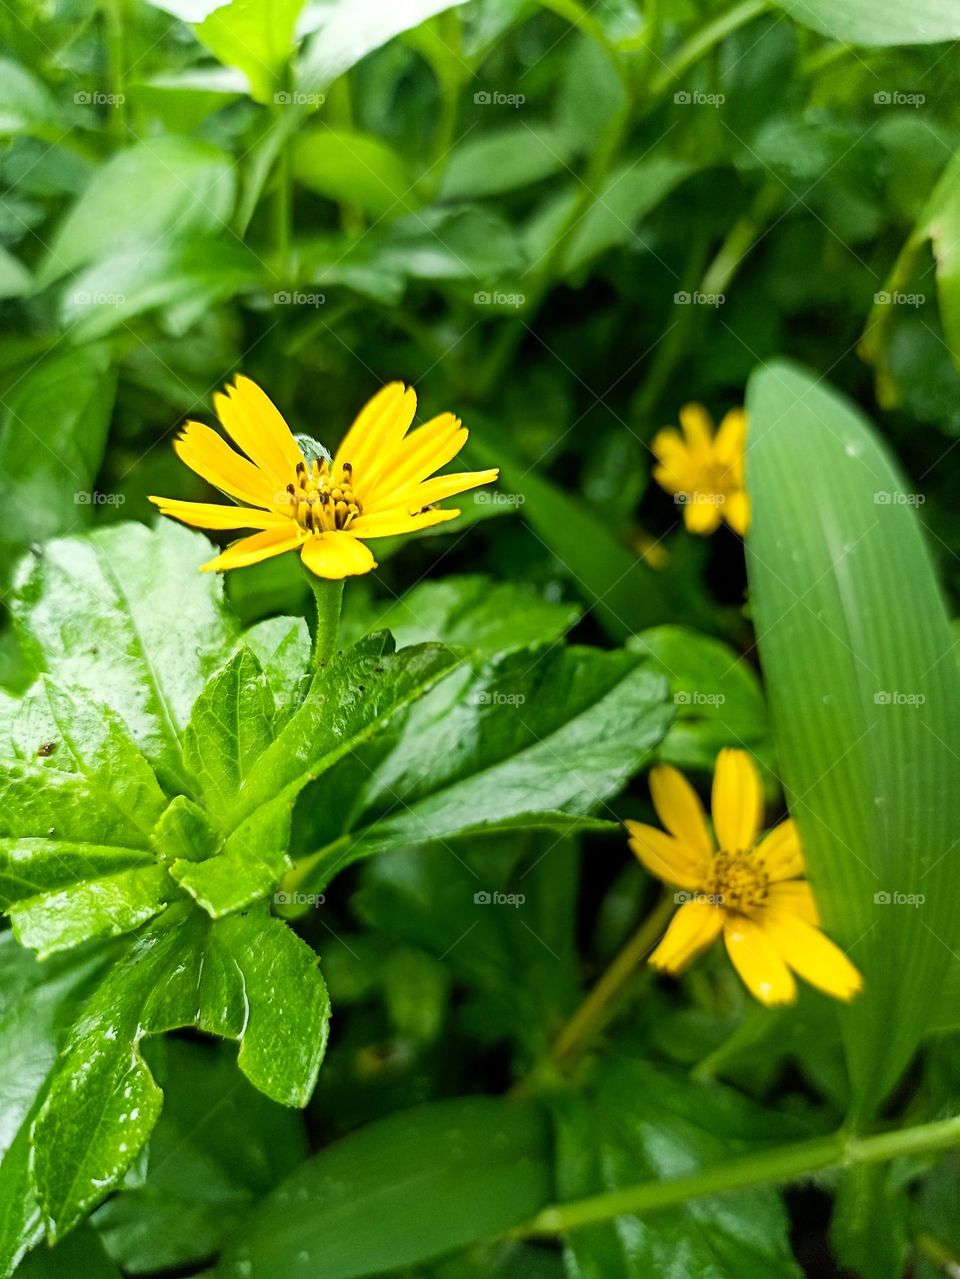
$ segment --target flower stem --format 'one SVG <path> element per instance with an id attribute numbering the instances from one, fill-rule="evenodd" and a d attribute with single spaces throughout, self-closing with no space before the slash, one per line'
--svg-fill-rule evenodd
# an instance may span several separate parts
<path id="1" fill-rule="evenodd" d="M 644 920 L 636 932 L 617 955 L 556 1038 L 550 1052 L 550 1059 L 557 1065 L 563 1064 L 579 1054 L 603 1028 L 616 1010 L 616 1000 L 625 984 L 632 976 L 660 936 L 674 908 L 674 900 L 665 896 Z"/>
<path id="2" fill-rule="evenodd" d="M 686 1177 L 647 1182 L 564 1204 L 549 1206 L 509 1233 L 509 1237 L 552 1236 L 630 1213 L 642 1216 L 709 1195 L 763 1185 L 782 1184 L 799 1180 L 819 1171 L 887 1161 L 899 1157 L 929 1153 L 960 1145 L 960 1115 L 949 1119 L 859 1138 L 843 1130 L 825 1137 L 734 1158 Z"/>
<path id="3" fill-rule="evenodd" d="M 338 636 L 344 586 L 343 580 L 330 580 L 318 577 L 305 569 L 305 573 L 313 593 L 315 608 L 311 626 L 312 645 L 311 668 L 315 673 L 326 663 L 335 651 Z"/>

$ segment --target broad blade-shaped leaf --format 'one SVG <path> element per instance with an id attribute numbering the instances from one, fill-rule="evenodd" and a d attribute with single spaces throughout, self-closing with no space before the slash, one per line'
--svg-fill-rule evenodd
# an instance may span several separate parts
<path id="1" fill-rule="evenodd" d="M 480 1097 L 436 1102 L 381 1119 L 321 1151 L 260 1205 L 239 1241 L 226 1253 L 216 1273 L 223 1279 L 299 1279 L 307 1266 L 326 1279 L 346 1279 L 404 1268 L 504 1231 L 540 1208 L 549 1197 L 551 1180 L 548 1132 L 542 1113 L 533 1106 Z"/>
<path id="2" fill-rule="evenodd" d="M 958 943 L 956 897 L 960 888 L 958 759 L 960 755 L 960 681 L 951 634 L 911 494 L 867 424 L 846 402 L 799 369 L 779 363 L 759 371 L 750 383 L 748 477 L 756 517 L 748 541 L 748 565 L 759 646 L 788 801 L 801 830 L 809 872 L 827 930 L 845 946 L 865 976 L 865 990 L 841 1015 L 857 1111 L 872 1111 L 893 1086 L 932 1017 L 943 973 Z"/>
<path id="3" fill-rule="evenodd" d="M 795 20 L 843 43 L 873 46 L 934 43 L 960 39 L 960 14 L 952 0 L 912 0 L 905 6 L 896 0 L 845 0 L 841 5 L 828 0 L 776 0 Z"/>

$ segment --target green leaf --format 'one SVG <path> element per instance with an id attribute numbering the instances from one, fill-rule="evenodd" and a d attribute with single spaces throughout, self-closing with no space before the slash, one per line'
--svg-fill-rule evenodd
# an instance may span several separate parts
<path id="1" fill-rule="evenodd" d="M 667 729 L 673 714 L 665 702 L 666 682 L 627 652 L 604 653 L 584 647 L 531 653 L 524 651 L 500 657 L 479 673 L 464 668 L 441 683 L 368 748 L 355 751 L 324 777 L 321 793 L 303 798 L 309 843 L 316 851 L 298 867 L 298 878 L 317 886 L 354 860 L 400 846 L 515 828 L 566 830 L 592 824 L 588 817 L 642 766 Z"/>
<path id="2" fill-rule="evenodd" d="M 105 703 L 94 700 L 86 694 L 55 683 L 47 676 L 44 683 L 49 708 L 64 748 L 77 771 L 87 779 L 91 789 L 100 795 L 106 803 L 111 804 L 148 838 L 167 805 L 167 800 L 150 765 L 131 737 L 124 721 Z"/>
<path id="3" fill-rule="evenodd" d="M 629 648 L 651 659 L 668 679 L 677 717 L 658 753 L 660 759 L 685 769 L 696 768 L 712 771 L 719 749 L 730 746 L 746 749 L 756 756 L 770 757 L 769 728 L 763 695 L 755 670 L 730 647 L 713 638 L 682 627 L 664 626 L 647 630 L 629 642 Z"/>
<path id="4" fill-rule="evenodd" d="M 252 1203 L 295 1169 L 307 1153 L 301 1116 L 273 1103 L 237 1076 L 230 1049 L 170 1038 L 153 1057 L 164 1092 L 164 1108 L 145 1154 L 146 1169 L 142 1184 L 120 1189 L 97 1212 L 93 1221 L 111 1256 L 131 1275 L 195 1267 L 217 1253 L 228 1236 L 242 1226 Z"/>
<path id="5" fill-rule="evenodd" d="M 404 159 L 389 145 L 373 135 L 351 130 L 337 130 L 324 126 L 298 134 L 292 154 L 295 177 L 309 189 L 334 201 L 361 209 L 375 218 L 400 215 L 421 203 L 413 194 L 413 180 Z"/>
<path id="6" fill-rule="evenodd" d="M 442 199 L 477 199 L 515 190 L 552 176 L 567 167 L 572 159 L 573 149 L 560 129 L 544 124 L 530 125 L 524 122 L 464 140 L 452 154 L 443 175 L 439 194 Z"/>
<path id="7" fill-rule="evenodd" d="M 899 1279 L 903 1274 L 910 1234 L 909 1201 L 903 1185 L 896 1185 L 896 1166 L 869 1165 L 846 1169 L 836 1192 L 830 1235 L 833 1251 L 839 1263 L 846 1269 L 878 1279 Z"/>
<path id="8" fill-rule="evenodd" d="M 347 598 L 341 636 L 350 636 L 382 629 L 390 630 L 400 647 L 432 641 L 487 657 L 503 652 L 559 641 L 578 621 L 581 612 L 576 604 L 546 600 L 527 585 L 496 581 L 480 574 L 449 577 L 421 583 L 390 604 L 351 605 L 354 595 Z"/>
<path id="9" fill-rule="evenodd" d="M 308 95 L 325 91 L 337 78 L 371 52 L 403 32 L 454 6 L 459 0 L 406 0 L 401 5 L 389 0 L 335 0 L 325 10 L 326 18 L 322 27 L 306 44 L 300 58 L 297 76 L 297 88 Z"/>
<path id="10" fill-rule="evenodd" d="M 238 1064 L 256 1086 L 282 1104 L 303 1106 L 311 1094 L 326 1044 L 329 1003 L 312 951 L 280 921 L 260 912 L 213 923 L 200 911 L 182 907 L 170 910 L 143 933 L 122 961 L 111 970 L 75 1026 L 33 1131 L 35 1178 L 50 1238 L 62 1236 L 117 1185 L 150 1135 L 162 1107 L 162 1093 L 140 1051 L 144 1038 L 184 1026 L 242 1041 Z"/>
<path id="11" fill-rule="evenodd" d="M 826 929 L 846 948 L 865 976 L 865 991 L 840 1013 L 857 1112 L 871 1113 L 894 1085 L 933 1016 L 950 953 L 958 947 L 957 918 L 952 903 L 960 886 L 954 845 L 960 824 L 960 790 L 956 785 L 956 761 L 960 754 L 960 679 L 950 630 L 910 492 L 863 418 L 841 398 L 798 368 L 778 363 L 759 371 L 750 382 L 748 474 L 755 515 L 748 541 L 748 567 L 759 646 L 788 803 L 802 833 L 808 868 Z"/>
<path id="12" fill-rule="evenodd" d="M 588 1099 L 567 1098 L 558 1103 L 558 1176 L 561 1201 L 642 1182 L 690 1175 L 738 1153 L 797 1134 L 796 1122 L 769 1113 L 730 1090 L 693 1083 L 687 1075 L 668 1073 L 643 1062 L 620 1058 L 607 1064 Z M 787 1238 L 788 1217 L 775 1188 L 759 1188 L 702 1201 L 645 1219 L 626 1217 L 571 1233 L 565 1257 L 569 1279 L 672 1279 L 680 1273 L 722 1279 L 761 1275 L 766 1279 L 800 1279 L 802 1272 L 792 1257 Z"/>
<path id="13" fill-rule="evenodd" d="M 0 134 L 34 133 L 42 135 L 51 127 L 62 127 L 62 115 L 54 99 L 42 81 L 18 62 L 8 58 L 0 58 Z"/>
<path id="14" fill-rule="evenodd" d="M 485 431 L 483 440 L 470 442 L 483 464 L 500 465 L 504 484 L 523 496 L 523 518 L 564 567 L 577 590 L 596 611 L 597 617 L 609 635 L 619 642 L 648 626 L 688 613 L 674 597 L 675 591 L 667 579 L 658 574 L 585 504 L 536 472 L 518 457 L 495 435 Z"/>
<path id="15" fill-rule="evenodd" d="M 0 481 L 5 497 L 5 525 L 1 540 L 20 547 L 72 530 L 89 520 L 97 500 L 93 485 L 102 463 L 116 387 L 116 375 L 105 347 L 89 347 L 50 356 L 35 366 L 4 396 L 4 412 L 0 430 Z"/>
<path id="16" fill-rule="evenodd" d="M 0 1128 L 0 1275 L 7 1279 L 24 1253 L 42 1239 L 43 1229 L 39 1207 L 29 1171 L 31 1123 L 56 1063 L 69 1025 L 82 1006 L 88 986 L 102 960 L 88 956 L 80 962 L 56 960 L 41 965 L 15 942 L 9 931 L 0 937 L 0 1111 L 4 1119 Z"/>
<path id="17" fill-rule="evenodd" d="M 305 0 L 232 0 L 216 9 L 195 28 L 196 36 L 222 64 L 240 69 L 249 81 L 253 98 L 262 103 L 269 103 L 280 86 L 281 75 L 293 49 L 295 27 Z"/>
<path id="18" fill-rule="evenodd" d="M 96 173 L 59 226 L 37 275 L 42 286 L 92 262 L 130 251 L 144 254 L 165 238 L 187 238 L 214 231 L 230 218 L 235 200 L 235 171 L 230 156 L 207 143 L 172 134 L 147 139 L 113 155 Z"/>
<path id="19" fill-rule="evenodd" d="M 199 792 L 208 811 L 228 829 L 232 828 L 231 816 L 238 805 L 241 791 L 257 761 L 273 739 L 274 700 L 259 662 L 252 652 L 244 647 L 205 687 L 196 702 L 184 736 L 184 763 Z"/>
<path id="20" fill-rule="evenodd" d="M 543 1205 L 551 1192 L 548 1133 L 542 1114 L 532 1106 L 479 1097 L 436 1102 L 387 1117 L 325 1148 L 256 1208 L 246 1231 L 224 1256 L 216 1273 L 222 1279 L 293 1279 L 311 1266 L 326 1279 L 349 1279 L 410 1266 L 507 1230 Z"/>
<path id="21" fill-rule="evenodd" d="M 33 288 L 33 278 L 28 269 L 14 255 L 4 248 L 0 247 L 0 299 L 16 298 L 21 297 L 31 292 Z"/>
<path id="22" fill-rule="evenodd" d="M 215 304 L 263 281 L 263 263 L 252 251 L 231 240 L 198 237 L 182 243 L 165 239 L 150 247 L 128 250 L 98 261 L 75 277 L 61 300 L 61 321 L 73 341 L 86 342 L 107 334 L 142 313 L 161 307 L 187 306 L 185 328 Z"/>
<path id="23" fill-rule="evenodd" d="M 57 539 L 26 559 L 18 571 L 11 607 L 29 659 L 57 683 L 73 687 L 110 706 L 125 721 L 129 731 L 162 780 L 175 780 L 174 789 L 192 790 L 183 772 L 180 754 L 182 736 L 194 704 L 209 676 L 229 657 L 236 640 L 236 623 L 224 607 L 221 580 L 197 570 L 209 553 L 209 543 L 200 535 L 165 520 L 154 530 L 130 522 L 95 531 L 86 538 Z"/>
<path id="24" fill-rule="evenodd" d="M 302 682 L 309 665 L 311 645 L 308 627 L 303 618 L 270 617 L 244 631 L 243 642 L 259 660 L 277 708 L 277 716 L 281 718 L 292 711 L 294 702 L 299 702 Z"/>
<path id="25" fill-rule="evenodd" d="M 789 13 L 794 20 L 843 43 L 873 46 L 935 43 L 960 39 L 960 16 L 951 0 L 920 0 L 905 6 L 894 0 L 847 0 L 842 6 L 827 0 L 776 0 L 777 4 Z"/>

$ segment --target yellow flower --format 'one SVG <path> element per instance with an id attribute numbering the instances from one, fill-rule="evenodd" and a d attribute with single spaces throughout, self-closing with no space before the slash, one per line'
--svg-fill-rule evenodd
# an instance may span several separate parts
<path id="1" fill-rule="evenodd" d="M 820 931 L 818 914 L 810 886 L 802 877 L 805 863 L 794 820 L 785 820 L 758 841 L 763 819 L 762 785 L 755 765 L 746 751 L 727 749 L 719 752 L 712 790 L 713 825 L 719 849 L 714 844 L 700 800 L 691 785 L 674 767 L 658 766 L 650 772 L 651 798 L 666 832 L 637 822 L 626 822 L 632 849 L 649 873 L 682 890 L 685 900 L 649 961 L 658 968 L 676 975 L 723 933 L 729 957 L 751 993 L 766 1006 L 792 1002 L 797 995 L 793 972 L 828 995 L 849 1001 L 862 987 L 862 977 L 843 952 Z"/>
<path id="2" fill-rule="evenodd" d="M 747 531 L 750 514 L 749 501 L 744 488 L 744 452 L 747 424 L 745 410 L 735 409 L 728 411 L 716 433 L 709 415 L 700 404 L 689 404 L 679 411 L 683 435 L 674 428 L 664 428 L 653 438 L 652 449 L 659 463 L 652 472 L 656 482 L 683 503 L 685 525 L 690 532 L 703 535 L 713 533 L 723 519 L 742 537 Z"/>
<path id="3" fill-rule="evenodd" d="M 181 461 L 240 505 L 189 502 L 150 496 L 162 513 L 206 530 L 260 530 L 239 540 L 201 568 L 205 571 L 242 567 L 290 550 L 299 549 L 304 566 L 317 576 L 335 580 L 369 571 L 377 566 L 366 540 L 421 530 L 457 517 L 461 511 L 434 507 L 442 499 L 497 479 L 498 469 L 427 477 L 458 455 L 469 434 L 453 414 L 443 413 L 410 432 L 416 406 L 415 392 L 397 381 L 382 388 L 358 415 L 333 459 L 309 437 L 295 436 L 266 394 L 249 379 L 238 375 L 235 384 L 213 398 L 217 415 L 226 433 L 242 453 L 235 451 L 211 428 L 190 420 L 174 444 Z"/>

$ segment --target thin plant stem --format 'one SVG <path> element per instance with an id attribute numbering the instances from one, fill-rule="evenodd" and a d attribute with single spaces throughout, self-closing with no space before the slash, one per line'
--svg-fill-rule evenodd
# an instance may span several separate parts
<path id="1" fill-rule="evenodd" d="M 547 1060 L 559 1067 L 568 1066 L 591 1043 L 607 1024 L 616 1011 L 621 993 L 661 934 L 674 908 L 672 898 L 664 897 L 643 921 L 640 926 L 593 987 L 554 1041 Z"/>
<path id="2" fill-rule="evenodd" d="M 641 1183 L 618 1190 L 546 1208 L 508 1234 L 510 1238 L 549 1237 L 630 1214 L 642 1217 L 704 1197 L 757 1186 L 786 1184 L 828 1170 L 889 1161 L 900 1157 L 927 1154 L 960 1146 L 960 1115 L 946 1120 L 862 1137 L 855 1136 L 844 1130 L 805 1142 L 734 1158 L 686 1177 Z"/>
<path id="3" fill-rule="evenodd" d="M 329 580 L 318 577 L 304 569 L 316 604 L 311 629 L 312 642 L 311 667 L 313 672 L 319 670 L 335 652 L 338 636 L 344 586 L 343 580 Z"/>

